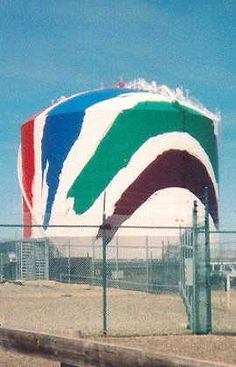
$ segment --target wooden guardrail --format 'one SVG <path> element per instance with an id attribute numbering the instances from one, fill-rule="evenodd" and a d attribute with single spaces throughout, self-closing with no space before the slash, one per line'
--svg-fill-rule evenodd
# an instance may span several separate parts
<path id="1" fill-rule="evenodd" d="M 101 342 L 94 342 L 83 338 L 77 339 L 71 339 L 39 333 L 19 330 L 0 328 L 0 346 L 17 351 L 22 353 L 41 356 L 41 357 L 61 362 L 61 367 L 72 366 L 76 367 L 80 366 L 89 367 L 172 367 L 176 366 L 183 367 L 189 366 L 194 367 L 216 367 L 231 366 L 228 364 L 216 363 L 189 358 L 155 354 L 142 351 L 138 349 L 123 347 Z"/>

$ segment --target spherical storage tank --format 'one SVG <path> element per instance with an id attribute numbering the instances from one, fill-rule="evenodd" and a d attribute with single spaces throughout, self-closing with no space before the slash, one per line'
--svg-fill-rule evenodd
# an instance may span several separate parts
<path id="1" fill-rule="evenodd" d="M 112 87 L 77 94 L 67 98 L 63 98 L 24 124 L 21 131 L 21 145 L 18 164 L 19 178 L 23 199 L 23 212 L 24 224 L 43 224 L 43 228 L 26 228 L 24 232 L 25 238 L 85 235 L 94 236 L 98 235 L 98 228 L 78 228 L 73 231 L 69 228 L 56 228 L 49 225 L 58 224 L 66 225 L 77 224 L 82 225 L 101 224 L 104 193 L 106 191 L 106 210 L 107 220 L 109 224 L 134 226 L 145 225 L 176 225 L 180 221 L 188 224 L 191 218 L 193 200 L 198 200 L 200 211 L 203 206 L 204 188 L 208 186 L 211 225 L 218 226 L 218 172 L 217 123 L 215 115 L 191 102 L 178 90 L 174 92 L 163 86 L 157 87 L 155 83 L 150 84 L 137 82 L 119 84 Z"/>

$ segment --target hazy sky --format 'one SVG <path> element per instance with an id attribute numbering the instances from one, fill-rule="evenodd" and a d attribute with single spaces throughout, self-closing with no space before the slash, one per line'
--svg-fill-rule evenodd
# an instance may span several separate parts
<path id="1" fill-rule="evenodd" d="M 99 87 L 101 83 L 110 84 L 121 78 L 128 81 L 140 77 L 148 81 L 155 80 L 160 84 L 166 84 L 173 88 L 181 85 L 212 111 L 220 110 L 222 115 L 220 151 L 220 174 L 221 222 L 224 226 L 236 226 L 236 53 L 236 0 L 118 0 L 0 0 L 0 183 L 0 222 L 19 222 L 21 209 L 20 202 L 20 193 L 17 176 L 17 154 L 20 138 L 20 125 L 36 112 L 50 105 L 51 101 L 62 95 L 67 96 L 80 91 Z"/>

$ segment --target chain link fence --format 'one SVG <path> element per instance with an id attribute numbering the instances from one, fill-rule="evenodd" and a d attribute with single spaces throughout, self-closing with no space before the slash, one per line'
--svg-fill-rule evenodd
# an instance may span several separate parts
<path id="1" fill-rule="evenodd" d="M 212 324 L 214 333 L 225 334 L 236 334 L 236 231 L 232 230 L 227 230 L 225 231 L 212 231 L 210 234 L 210 241 L 212 245 L 211 252 L 211 287 L 212 309 Z"/>
<path id="2" fill-rule="evenodd" d="M 111 335 L 151 335 L 192 333 L 188 328 L 189 318 L 186 306 L 181 295 L 181 284 L 183 284 L 183 270 L 182 255 L 183 247 L 181 247 L 184 229 L 179 226 L 172 228 L 160 227 L 153 229 L 156 234 L 147 236 L 144 228 L 132 228 L 138 235 L 129 236 L 129 229 L 124 227 L 122 236 L 116 234 L 105 248 L 105 260 L 104 256 L 104 239 L 85 236 L 40 238 L 36 240 L 21 240 L 17 227 L 11 228 L 6 225 L 1 227 L 3 235 L 0 244 L 0 297 L 1 301 L 0 322 L 2 326 L 39 331 L 71 336 L 82 335 L 97 335 L 107 333 Z M 210 233 L 211 254 L 210 263 L 210 275 L 212 322 L 212 333 L 236 333 L 236 231 L 215 231 Z M 204 227 L 200 227 L 198 238 L 198 243 L 204 254 L 205 238 Z M 205 276 L 203 269 L 199 281 Z M 185 229 L 191 233 L 191 227 Z"/>

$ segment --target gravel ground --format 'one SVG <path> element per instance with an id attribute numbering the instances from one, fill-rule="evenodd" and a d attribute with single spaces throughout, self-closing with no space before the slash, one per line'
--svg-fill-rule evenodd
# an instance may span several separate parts
<path id="1" fill-rule="evenodd" d="M 0 367 L 60 367 L 60 363 L 55 362 L 46 360 L 47 359 L 37 358 L 21 354 L 6 350 L 0 349 Z"/>
<path id="2" fill-rule="evenodd" d="M 102 291 L 100 287 L 92 287 L 85 285 L 64 284 L 56 282 L 49 282 L 42 281 L 38 282 L 25 282 L 22 286 L 11 283 L 0 284 L 0 322 L 3 327 L 17 328 L 21 329 L 44 332 L 53 334 L 66 336 L 89 335 L 97 335 L 101 334 L 102 328 Z M 108 289 L 108 312 L 109 334 L 114 335 L 148 335 L 168 333 L 173 334 L 186 332 L 186 321 L 185 310 L 179 295 L 160 295 L 116 289 Z M 165 316 L 168 312 L 168 318 Z"/>
<path id="3" fill-rule="evenodd" d="M 113 289 L 108 290 L 108 306 L 109 310 L 108 323 L 110 336 L 105 339 L 100 336 L 102 324 L 102 290 L 98 287 L 75 285 L 70 285 L 53 282 L 38 281 L 36 282 L 24 282 L 22 286 L 10 283 L 0 284 L 0 322 L 3 327 L 15 328 L 71 337 L 83 337 L 88 336 L 99 340 L 141 348 L 148 351 L 195 357 L 201 359 L 208 359 L 214 361 L 222 361 L 236 365 L 236 337 L 219 335 L 192 337 L 186 329 L 186 320 L 185 311 L 181 299 L 176 295 L 158 295 Z M 213 308 L 214 330 L 218 332 L 236 332 L 236 292 L 232 289 L 230 300 L 223 291 L 212 292 Z M 49 367 L 58 366 L 58 363 L 33 358 L 7 351 L 0 350 L 0 366 L 40 366 Z"/>
<path id="4" fill-rule="evenodd" d="M 236 336 L 223 336 L 211 335 L 207 336 L 179 335 L 163 335 L 161 336 L 131 337 L 107 337 L 105 341 L 114 344 L 138 348 L 147 351 L 163 354 L 172 354 L 170 355 L 189 357 L 216 362 L 222 362 L 236 365 Z M 104 338 L 97 338 L 95 339 L 104 341 Z"/>

